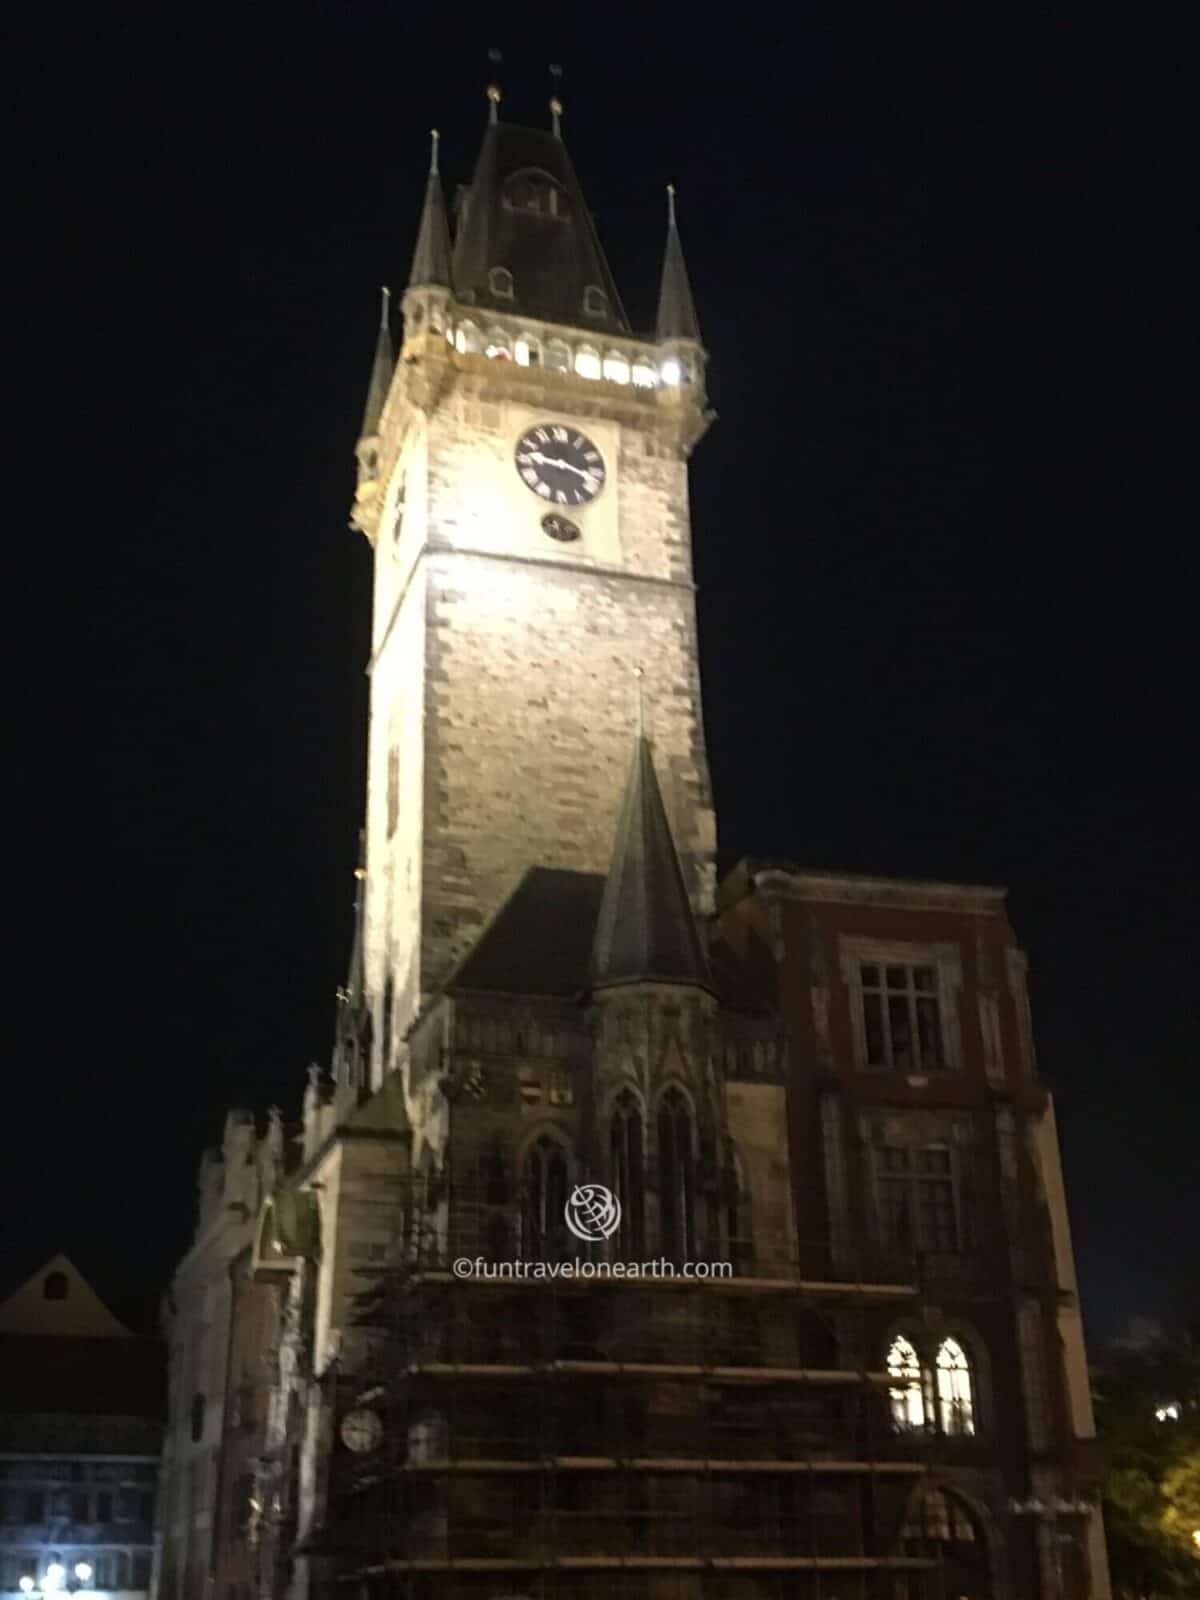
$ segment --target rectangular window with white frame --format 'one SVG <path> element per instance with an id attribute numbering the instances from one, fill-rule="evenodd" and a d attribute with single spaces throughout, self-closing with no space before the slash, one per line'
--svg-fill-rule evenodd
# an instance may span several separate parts
<path id="1" fill-rule="evenodd" d="M 961 949 L 956 941 L 915 942 L 842 935 L 839 940 L 839 969 L 847 990 L 856 1070 L 873 1073 L 893 1073 L 912 1080 L 960 1068 L 962 1057 L 959 1014 L 963 970 Z"/>

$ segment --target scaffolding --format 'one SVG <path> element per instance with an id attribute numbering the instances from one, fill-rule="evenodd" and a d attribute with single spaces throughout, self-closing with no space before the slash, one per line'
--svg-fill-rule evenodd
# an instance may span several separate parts
<path id="1" fill-rule="evenodd" d="M 885 1372 L 862 1369 L 861 1319 L 868 1308 L 913 1306 L 914 1281 L 863 1281 L 852 1263 L 810 1278 L 793 1262 L 741 1261 L 733 1277 L 689 1278 L 666 1262 L 651 1276 L 605 1276 L 605 1248 L 553 1241 L 572 1276 L 496 1276 L 476 1269 L 490 1239 L 520 1237 L 519 1217 L 473 1194 L 433 1194 L 416 1185 L 384 1260 L 360 1270 L 355 1316 L 342 1356 L 324 1376 L 333 1440 L 322 1549 L 344 1594 L 388 1600 L 847 1600 L 942 1600 L 935 1546 L 915 1544 L 909 1509 L 929 1465 L 925 1442 L 895 1428 Z M 456 1276 L 454 1262 L 471 1262 L 469 1275 Z"/>

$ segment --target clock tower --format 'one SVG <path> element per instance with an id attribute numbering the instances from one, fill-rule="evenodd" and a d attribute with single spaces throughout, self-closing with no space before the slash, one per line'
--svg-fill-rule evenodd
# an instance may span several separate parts
<path id="1" fill-rule="evenodd" d="M 630 327 L 559 129 L 557 101 L 552 132 L 502 123 L 495 89 L 474 177 L 455 203 L 453 240 L 438 170 L 436 134 L 410 279 L 402 301 L 403 335 L 394 359 L 386 303 L 360 441 L 353 521 L 374 547 L 364 944 L 365 990 L 376 1001 L 371 1085 L 399 1063 L 406 1027 L 450 976 L 532 867 L 605 872 L 639 720 L 647 736 L 693 909 L 712 909 L 715 833 L 702 721 L 688 494 L 688 456 L 707 426 L 702 348 L 671 198 L 656 331 L 638 336 Z"/>

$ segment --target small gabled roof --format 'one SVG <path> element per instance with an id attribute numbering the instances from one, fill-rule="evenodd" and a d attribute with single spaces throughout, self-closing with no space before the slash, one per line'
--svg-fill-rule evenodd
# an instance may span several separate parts
<path id="1" fill-rule="evenodd" d="M 712 990 L 713 983 L 701 938 L 692 912 L 647 739 L 639 735 L 631 763 L 611 861 L 596 926 L 591 962 L 592 988 L 639 982 L 687 983 Z"/>
<path id="2" fill-rule="evenodd" d="M 591 943 L 604 886 L 602 875 L 537 866 L 528 869 L 510 898 L 503 905 L 447 983 L 448 993 L 476 992 L 566 998 L 577 996 L 587 988 Z"/>

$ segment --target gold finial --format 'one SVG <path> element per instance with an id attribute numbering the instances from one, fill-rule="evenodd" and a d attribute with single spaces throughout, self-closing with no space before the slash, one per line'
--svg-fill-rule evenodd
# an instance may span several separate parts
<path id="1" fill-rule="evenodd" d="M 552 130 L 554 137 L 561 138 L 561 125 L 560 120 L 563 113 L 563 105 L 559 92 L 562 76 L 562 65 L 552 63 L 549 67 L 549 71 L 552 82 L 552 96 L 549 102 L 549 107 L 552 117 Z"/>
<path id="2" fill-rule="evenodd" d="M 363 866 L 359 866 L 354 869 L 354 876 L 357 881 L 363 881 L 366 877 L 366 870 Z"/>
<path id="3" fill-rule="evenodd" d="M 434 128 L 430 130 L 431 136 L 431 150 L 430 175 L 437 175 L 439 170 L 438 163 L 440 134 L 438 129 Z"/>
<path id="4" fill-rule="evenodd" d="M 390 300 L 390 288 L 386 285 L 381 286 L 381 300 L 380 323 L 381 329 L 387 329 Z"/>
<path id="5" fill-rule="evenodd" d="M 498 120 L 498 107 L 502 97 L 499 85 L 493 82 L 488 85 L 486 92 L 487 98 L 490 103 L 489 122 L 495 124 Z"/>
<path id="6" fill-rule="evenodd" d="M 666 190 L 668 198 L 668 220 L 670 225 L 674 225 L 676 221 L 675 202 L 676 189 L 674 183 L 668 183 Z"/>

